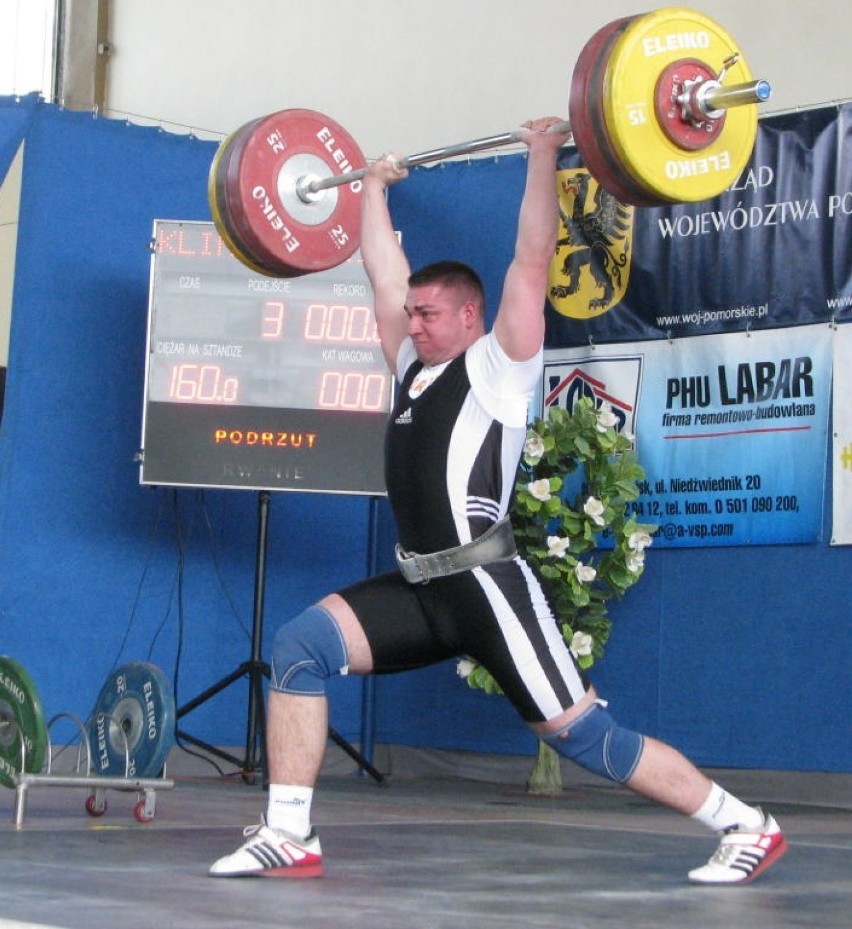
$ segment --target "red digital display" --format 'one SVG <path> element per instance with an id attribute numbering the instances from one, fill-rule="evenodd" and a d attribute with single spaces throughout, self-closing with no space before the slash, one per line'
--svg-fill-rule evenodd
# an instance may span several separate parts
<path id="1" fill-rule="evenodd" d="M 237 403 L 239 398 L 239 378 L 226 376 L 219 365 L 200 365 L 192 363 L 172 364 L 169 381 L 168 398 L 174 402 L 227 403 Z"/>
<path id="2" fill-rule="evenodd" d="M 355 344 L 373 343 L 378 346 L 380 341 L 373 312 L 370 307 L 355 305 L 329 305 L 316 303 L 310 305 L 305 316 L 304 333 L 305 340 Z"/>
<path id="3" fill-rule="evenodd" d="M 255 274 L 222 249 L 209 229 L 192 229 L 191 223 L 178 230 L 164 230 L 157 235 L 153 278 L 156 295 L 149 342 L 148 395 L 155 402 L 351 410 L 381 412 L 389 409 L 391 379 L 382 356 L 369 286 L 360 261 L 352 260 L 328 272 L 289 279 L 268 279 Z"/>
<path id="4" fill-rule="evenodd" d="M 350 371 L 327 370 L 322 373 L 318 405 L 322 409 L 357 410 L 372 412 L 378 412 L 384 410 L 387 404 L 387 379 L 379 374 L 368 374 Z"/>
<path id="5" fill-rule="evenodd" d="M 316 404 L 318 409 L 355 410 L 382 412 L 387 408 L 387 378 L 381 374 L 365 374 L 354 370 L 322 370 Z M 227 375 L 220 365 L 197 365 L 190 362 L 171 365 L 168 394 L 169 400 L 181 403 L 238 404 L 240 399 L 240 378 Z"/>
<path id="6" fill-rule="evenodd" d="M 146 407 L 141 454 L 143 482 L 208 484 L 218 486 L 299 486 L 312 481 L 312 470 L 322 469 L 322 487 L 354 482 L 357 489 L 383 492 L 381 451 L 384 429 L 392 398 L 392 380 L 382 354 L 372 303 L 372 292 L 358 255 L 328 271 L 291 278 L 268 278 L 243 265 L 229 252 L 211 223 L 157 221 L 154 230 L 146 375 Z M 352 466 L 370 472 L 368 477 L 348 474 Z"/>

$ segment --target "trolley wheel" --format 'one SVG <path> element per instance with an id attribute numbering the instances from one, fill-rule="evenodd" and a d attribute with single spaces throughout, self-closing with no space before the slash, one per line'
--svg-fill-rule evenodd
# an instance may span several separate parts
<path id="1" fill-rule="evenodd" d="M 140 823 L 148 823 L 153 821 L 155 817 L 154 813 L 149 807 L 145 800 L 140 800 L 135 805 L 133 811 L 134 818 Z"/>
<path id="2" fill-rule="evenodd" d="M 98 798 L 97 795 L 92 794 L 87 797 L 85 803 L 86 812 L 93 817 L 101 817 L 106 813 L 107 807 L 107 802 L 105 798 Z"/>

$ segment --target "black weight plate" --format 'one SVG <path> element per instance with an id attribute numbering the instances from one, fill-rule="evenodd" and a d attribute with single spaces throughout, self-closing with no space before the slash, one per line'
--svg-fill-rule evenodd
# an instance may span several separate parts
<path id="1" fill-rule="evenodd" d="M 631 173 L 613 145 L 605 111 L 605 85 L 610 69 L 610 61 L 613 50 L 625 32 L 633 25 L 638 17 L 629 17 L 615 22 L 615 28 L 607 34 L 599 53 L 592 65 L 588 85 L 586 101 L 593 136 L 596 140 L 602 161 L 606 167 L 606 173 L 597 179 L 602 186 L 623 202 L 642 207 L 658 206 L 668 202 L 657 193 L 647 188 L 640 178 Z"/>
<path id="2" fill-rule="evenodd" d="M 95 773 L 103 776 L 124 777 L 155 777 L 160 774 L 175 740 L 176 709 L 170 686 L 163 672 L 154 663 L 132 662 L 114 669 L 107 678 L 97 699 L 89 725 L 89 736 Z"/>
<path id="3" fill-rule="evenodd" d="M 592 176 L 605 190 L 623 202 L 636 205 L 647 205 L 645 191 L 640 191 L 622 171 L 609 144 L 599 104 L 601 83 L 610 51 L 618 36 L 635 18 L 627 17 L 607 24 L 596 32 L 583 48 L 573 70 L 569 100 L 569 114 L 574 140 L 583 164 Z"/>
<path id="4" fill-rule="evenodd" d="M 233 255 L 249 268 L 265 276 L 277 276 L 279 272 L 276 265 L 264 265 L 240 238 L 239 233 L 234 226 L 228 207 L 225 184 L 230 161 L 242 140 L 250 135 L 259 119 L 238 129 L 222 143 L 213 160 L 208 175 L 208 200 L 215 226 L 226 245 Z"/>
<path id="5" fill-rule="evenodd" d="M 22 764 L 20 738 L 23 733 L 26 755 L 24 769 L 29 773 L 40 773 L 43 767 L 48 739 L 47 729 L 38 692 L 26 671 L 18 662 L 8 656 L 0 656 L 0 782 L 8 787 L 15 787 L 15 775 L 21 773 Z"/>

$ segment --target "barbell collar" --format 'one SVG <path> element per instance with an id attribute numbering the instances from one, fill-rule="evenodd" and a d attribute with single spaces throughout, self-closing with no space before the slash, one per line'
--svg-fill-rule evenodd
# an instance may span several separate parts
<path id="1" fill-rule="evenodd" d="M 403 169 L 440 161 L 450 158 L 499 148 L 520 141 L 523 129 L 514 129 L 503 133 L 433 149 L 406 156 L 398 160 L 398 166 Z M 364 178 L 369 170 L 364 168 L 322 178 L 306 176 L 298 180 L 295 186 L 295 192 L 304 202 L 309 203 L 316 199 L 315 195 L 323 190 L 355 182 Z M 549 127 L 546 131 L 553 134 L 570 132 L 570 122 L 562 121 Z"/>
<path id="2" fill-rule="evenodd" d="M 771 86 L 767 80 L 755 80 L 726 87 L 716 81 L 708 81 L 694 86 L 683 96 L 687 98 L 681 101 L 684 111 L 698 119 L 719 119 L 727 109 L 745 105 L 755 105 L 767 101 L 771 94 Z"/>

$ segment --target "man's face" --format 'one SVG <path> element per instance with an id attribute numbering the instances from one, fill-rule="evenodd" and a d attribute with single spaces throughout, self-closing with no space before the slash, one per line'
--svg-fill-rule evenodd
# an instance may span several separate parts
<path id="1" fill-rule="evenodd" d="M 409 318 L 408 333 L 412 340 L 419 360 L 428 365 L 435 365 L 451 360 L 456 357 L 478 338 L 482 331 L 479 314 L 474 303 L 464 299 L 457 290 L 437 284 L 410 287 L 405 308 Z"/>

